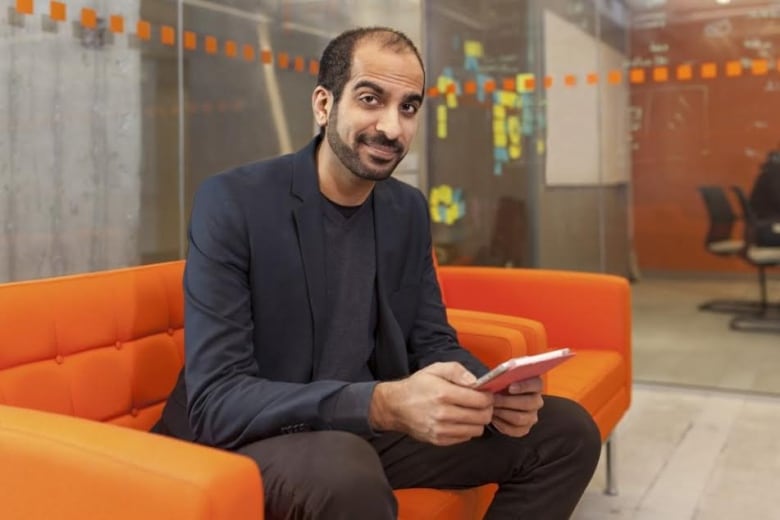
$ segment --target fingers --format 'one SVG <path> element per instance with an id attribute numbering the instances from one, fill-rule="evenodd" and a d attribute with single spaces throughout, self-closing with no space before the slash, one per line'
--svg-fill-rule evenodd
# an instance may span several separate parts
<path id="1" fill-rule="evenodd" d="M 499 416 L 494 416 L 492 423 L 495 428 L 504 435 L 515 437 L 522 437 L 528 434 L 533 426 L 533 424 L 522 426 L 520 426 L 513 424 Z"/>
<path id="2" fill-rule="evenodd" d="M 517 395 L 495 394 L 493 405 L 495 409 L 506 409 L 522 411 L 536 411 L 542 408 L 544 403 L 542 395 L 537 393 L 532 394 L 521 394 Z"/>
<path id="3" fill-rule="evenodd" d="M 511 394 L 534 393 L 541 393 L 543 387 L 543 383 L 541 377 L 536 377 L 512 383 L 507 389 L 507 393 Z"/>
<path id="4" fill-rule="evenodd" d="M 484 432 L 484 426 L 480 425 L 446 424 L 439 423 L 434 425 L 432 429 L 426 432 L 421 440 L 424 440 L 438 446 L 446 446 L 468 441 L 473 438 L 482 436 Z"/>

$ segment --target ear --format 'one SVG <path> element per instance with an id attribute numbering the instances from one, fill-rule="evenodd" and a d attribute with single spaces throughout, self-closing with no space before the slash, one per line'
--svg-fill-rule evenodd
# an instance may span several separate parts
<path id="1" fill-rule="evenodd" d="M 332 108 L 332 93 L 319 84 L 314 90 L 312 96 L 312 107 L 315 121 L 318 126 L 323 127 L 327 125 L 329 115 Z"/>

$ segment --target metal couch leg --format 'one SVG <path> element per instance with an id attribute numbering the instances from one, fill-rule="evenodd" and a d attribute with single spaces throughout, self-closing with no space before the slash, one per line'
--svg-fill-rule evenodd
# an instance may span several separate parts
<path id="1" fill-rule="evenodd" d="M 615 446 L 614 431 L 613 434 L 608 437 L 605 444 L 606 466 L 606 485 L 604 493 L 610 496 L 616 496 L 618 493 L 616 480 L 617 480 L 615 464 L 616 455 L 615 450 Z"/>

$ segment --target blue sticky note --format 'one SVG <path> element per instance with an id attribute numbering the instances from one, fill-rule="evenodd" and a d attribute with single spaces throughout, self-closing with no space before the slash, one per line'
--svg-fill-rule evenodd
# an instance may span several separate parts
<path id="1" fill-rule="evenodd" d="M 477 72 L 479 68 L 479 63 L 477 58 L 473 56 L 466 56 L 464 60 L 464 69 L 468 71 L 472 71 Z"/>
<path id="2" fill-rule="evenodd" d="M 485 91 L 484 87 L 486 82 L 491 79 L 489 76 L 482 74 L 477 74 L 477 98 L 479 102 L 485 102 Z"/>
<path id="3" fill-rule="evenodd" d="M 494 165 L 494 175 L 502 175 L 502 163 L 500 162 L 495 162 Z"/>

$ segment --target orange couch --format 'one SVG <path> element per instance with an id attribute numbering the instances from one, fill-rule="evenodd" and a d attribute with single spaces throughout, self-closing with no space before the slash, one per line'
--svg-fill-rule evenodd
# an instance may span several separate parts
<path id="1" fill-rule="evenodd" d="M 146 433 L 158 417 L 183 361 L 183 308 L 181 282 L 183 261 L 102 272 L 0 285 L 0 457 L 5 470 L 0 472 L 0 518 L 197 518 L 256 519 L 264 517 L 261 477 L 253 461 L 235 454 Z M 539 272 L 517 270 L 511 277 L 529 296 L 500 308 L 506 317 L 456 308 L 490 311 L 492 305 L 509 298 L 482 297 L 499 274 L 472 268 L 478 282 L 472 283 L 467 271 L 451 268 L 440 268 L 449 315 L 462 343 L 490 366 L 523 353 L 547 349 L 546 330 L 552 345 L 572 345 L 580 355 L 549 374 L 547 391 L 579 399 L 595 416 L 605 439 L 629 404 L 630 370 L 628 289 L 612 278 L 593 275 L 588 284 L 580 285 L 578 275 L 561 274 L 562 279 L 533 282 Z M 399 519 L 470 519 L 482 517 L 496 487 L 490 485 L 468 490 L 451 491 L 420 489 L 398 490 Z M 606 298 L 597 310 L 610 314 L 599 319 L 585 314 L 565 321 L 566 308 L 586 294 Z M 556 289 L 569 295 L 556 306 L 549 304 Z M 529 277 L 531 286 L 521 285 L 523 275 Z M 541 319 L 542 324 L 512 315 Z M 510 286 L 501 283 L 504 296 Z M 572 327 L 571 334 L 558 329 Z M 532 294 L 541 295 L 536 305 Z"/>

